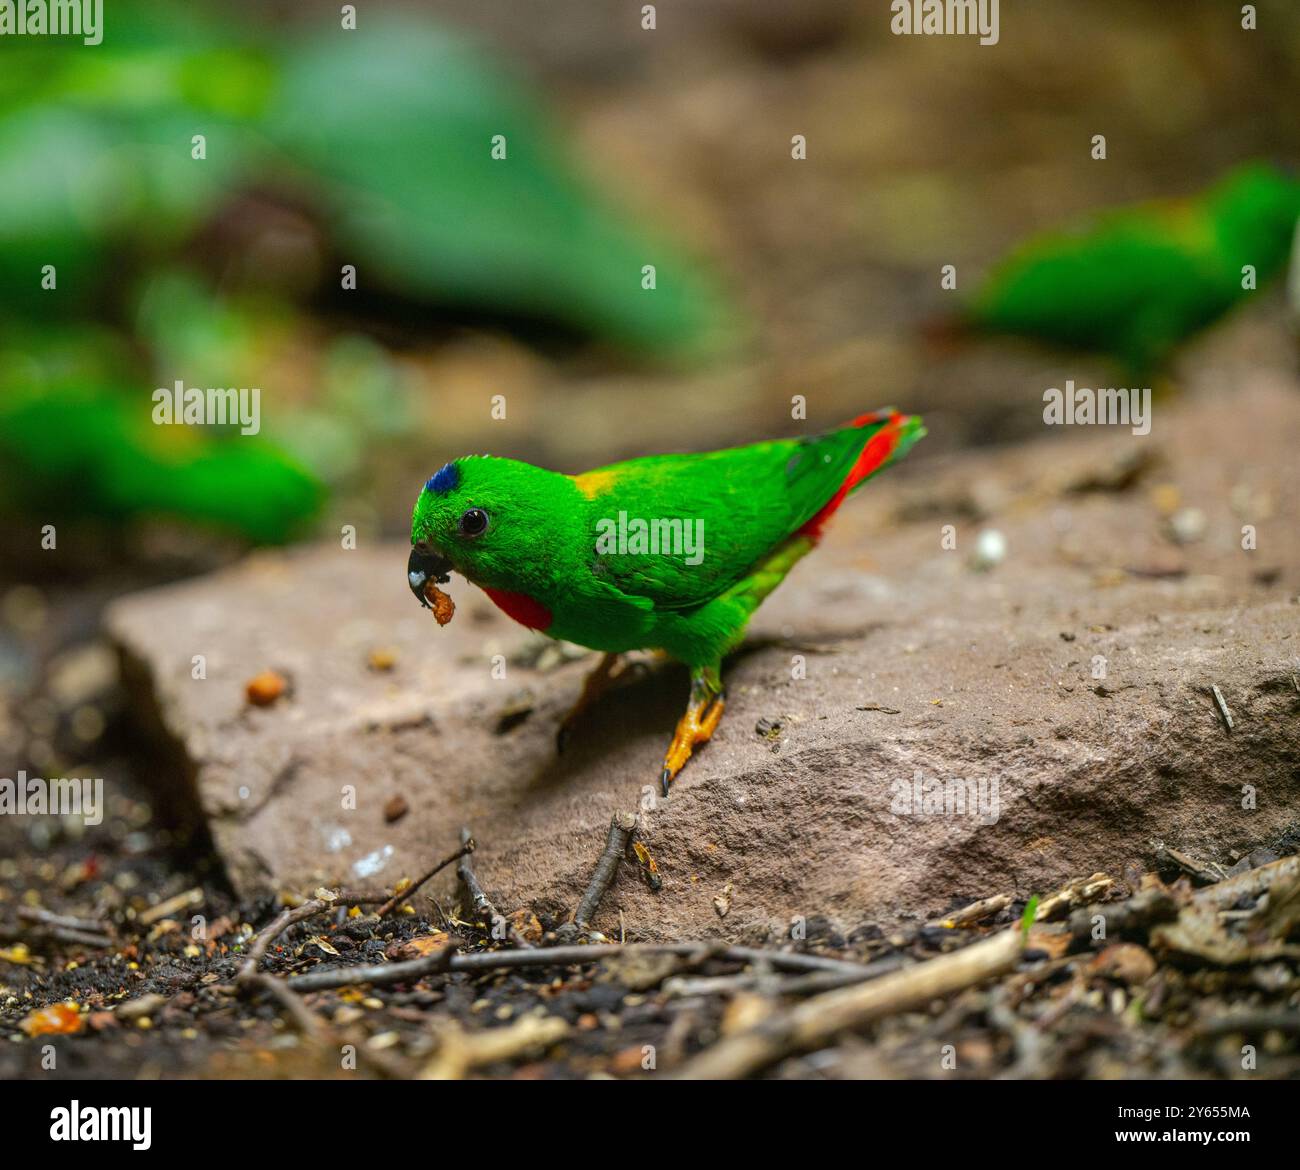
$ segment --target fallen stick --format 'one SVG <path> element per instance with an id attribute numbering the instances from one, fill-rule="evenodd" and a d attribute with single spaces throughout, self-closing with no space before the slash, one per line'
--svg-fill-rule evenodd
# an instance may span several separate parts
<path id="1" fill-rule="evenodd" d="M 107 937 L 111 928 L 103 921 L 56 913 L 42 908 L 22 906 L 17 909 L 18 917 L 25 921 L 50 927 L 65 929 L 84 934 Z"/>
<path id="2" fill-rule="evenodd" d="M 631 813 L 616 813 L 611 820 L 604 850 L 598 861 L 588 886 L 571 920 L 580 929 L 585 930 L 614 878 L 637 824 L 636 815 Z"/>
<path id="3" fill-rule="evenodd" d="M 31 930 L 0 927 L 0 940 L 25 942 L 30 941 L 54 941 L 82 947 L 105 949 L 114 946 L 114 939 L 108 935 L 58 924 L 45 918 L 30 918 Z M 26 917 L 24 910 L 19 910 L 20 917 Z M 50 919 L 57 919 L 62 916 L 51 915 Z"/>
<path id="4" fill-rule="evenodd" d="M 570 1027 L 566 1020 L 556 1016 L 526 1016 L 509 1025 L 469 1033 L 453 1021 L 441 1029 L 440 1043 L 436 1052 L 419 1074 L 419 1079 L 447 1080 L 458 1079 L 474 1068 L 508 1061 L 530 1052 L 540 1052 L 567 1036 Z"/>
<path id="5" fill-rule="evenodd" d="M 1271 887 L 1274 882 L 1300 876 L 1300 855 L 1292 855 L 1224 879 L 1212 885 L 1196 890 L 1192 895 L 1193 903 L 1213 905 L 1218 908 L 1228 908 L 1244 897 L 1257 898 Z"/>
<path id="6" fill-rule="evenodd" d="M 878 978 L 898 970 L 904 965 L 901 957 L 892 956 L 846 971 L 816 971 L 784 977 L 771 973 L 743 972 L 731 975 L 701 977 L 671 976 L 662 985 L 663 994 L 676 998 L 689 998 L 757 990 L 773 996 L 807 995 L 828 991 Z"/>
<path id="7" fill-rule="evenodd" d="M 1019 925 L 962 949 L 867 983 L 821 994 L 760 1025 L 727 1038 L 693 1059 L 677 1074 L 680 1079 L 734 1079 L 754 1074 L 792 1053 L 822 1046 L 838 1035 L 890 1015 L 924 1006 L 933 999 L 946 996 L 1013 969 L 1024 947 L 1024 935 Z"/>
<path id="8" fill-rule="evenodd" d="M 104 949 L 110 948 L 115 944 L 109 936 L 93 934 L 61 927 L 51 927 L 47 929 L 50 937 L 57 941 L 76 946 Z"/>
<path id="9" fill-rule="evenodd" d="M 283 981 L 268 974 L 255 972 L 242 982 L 248 991 L 264 991 L 283 1008 L 299 1031 L 308 1039 L 319 1042 L 324 1036 L 326 1031 L 324 1023 L 310 1010 L 296 992 Z"/>
<path id="10" fill-rule="evenodd" d="M 477 952 L 465 954 L 455 953 L 452 947 L 415 960 L 313 971 L 288 977 L 288 985 L 298 992 L 315 991 L 366 983 L 377 986 L 410 981 L 435 973 L 477 972 L 528 967 L 566 966 L 598 962 L 611 957 L 668 954 L 703 959 L 709 958 L 747 964 L 763 961 L 776 968 L 803 973 L 826 973 L 856 980 L 875 977 L 875 967 L 802 954 L 737 947 L 714 949 L 706 942 L 660 944 L 594 944 Z"/>
<path id="11" fill-rule="evenodd" d="M 488 899 L 479 882 L 469 857 L 474 850 L 470 848 L 461 855 L 458 867 L 458 876 L 468 893 L 473 914 L 485 920 L 490 926 L 500 917 L 492 902 Z M 473 846 L 474 841 L 468 827 L 462 827 L 461 832 L 462 847 Z"/>
<path id="12" fill-rule="evenodd" d="M 162 919 L 169 917 L 175 913 L 203 905 L 205 898 L 204 891 L 199 887 L 194 887 L 140 912 L 136 919 L 140 925 L 149 926 Z"/>
<path id="13" fill-rule="evenodd" d="M 936 924 L 950 929 L 969 925 L 993 916 L 1010 905 L 1013 900 L 1012 895 L 1003 893 L 979 900 L 939 919 Z"/>
<path id="14" fill-rule="evenodd" d="M 1060 918 L 1076 906 L 1089 904 L 1096 901 L 1115 887 L 1115 881 L 1103 873 L 1094 873 L 1091 877 L 1073 880 L 1061 889 L 1045 898 L 1037 905 L 1034 922 L 1046 922 Z"/>
<path id="15" fill-rule="evenodd" d="M 1211 685 L 1210 689 L 1217 708 L 1224 722 L 1226 730 L 1230 732 L 1233 730 L 1233 720 L 1222 693 L 1217 685 Z"/>
<path id="16" fill-rule="evenodd" d="M 391 963 L 313 971 L 289 977 L 286 982 L 291 990 L 301 993 L 345 987 L 363 983 L 376 986 L 417 980 L 427 975 L 447 972 L 458 944 L 452 943 L 442 949 L 416 959 Z"/>
<path id="17" fill-rule="evenodd" d="M 748 963 L 770 963 L 774 968 L 794 972 L 826 972 L 850 975 L 867 970 L 871 965 L 807 953 L 769 950 L 739 946 L 730 946 L 720 952 L 720 956 L 734 961 Z"/>
<path id="18" fill-rule="evenodd" d="M 257 973 L 257 969 L 275 939 L 291 926 L 298 922 L 341 905 L 363 905 L 386 901 L 388 896 L 347 891 L 342 891 L 328 898 L 319 898 L 308 901 L 295 908 L 286 908 L 265 928 L 255 937 L 236 978 L 237 985 L 247 985 Z"/>
<path id="19" fill-rule="evenodd" d="M 382 918 L 413 895 L 435 875 L 452 863 L 464 859 L 475 850 L 476 844 L 466 829 L 462 831 L 462 843 L 459 849 L 438 863 L 408 887 L 394 893 L 392 897 L 381 906 L 377 913 L 378 918 Z"/>
<path id="20" fill-rule="evenodd" d="M 1272 1031 L 1300 1034 L 1300 1012 L 1277 1009 L 1265 1008 L 1242 1010 L 1207 1019 L 1194 1026 L 1193 1030 L 1197 1036 L 1214 1037 L 1239 1033 L 1251 1033 L 1256 1034 Z"/>

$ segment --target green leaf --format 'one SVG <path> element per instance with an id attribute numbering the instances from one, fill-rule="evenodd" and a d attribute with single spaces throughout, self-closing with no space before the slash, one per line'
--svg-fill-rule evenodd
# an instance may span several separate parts
<path id="1" fill-rule="evenodd" d="M 1021 928 L 1024 939 L 1028 940 L 1029 933 L 1035 919 L 1040 900 L 1039 895 L 1033 895 L 1028 901 L 1021 919 Z"/>
<path id="2" fill-rule="evenodd" d="M 0 503 L 29 512 L 33 509 L 118 522 L 142 517 L 165 516 L 232 532 L 257 542 L 282 542 L 297 533 L 318 510 L 324 493 L 317 479 L 275 446 L 259 438 L 201 426 L 154 426 L 150 390 L 98 384 L 85 389 L 79 384 L 62 384 L 9 397 L 0 407 L 0 456 L 10 473 Z"/>
<path id="3" fill-rule="evenodd" d="M 375 19 L 354 32 L 331 31 L 285 50 L 279 90 L 264 126 L 272 143 L 304 168 L 298 180 L 309 195 L 322 198 L 344 260 L 358 265 L 358 279 L 430 303 L 446 303 L 535 316 L 644 349 L 689 349 L 704 346 L 723 315 L 718 298 L 687 261 L 651 235 L 621 221 L 574 171 L 538 110 L 539 100 L 463 41 L 427 22 Z M 656 268 L 656 288 L 643 290 L 643 266 Z M 504 143 L 505 158 L 492 158 L 493 142 Z"/>

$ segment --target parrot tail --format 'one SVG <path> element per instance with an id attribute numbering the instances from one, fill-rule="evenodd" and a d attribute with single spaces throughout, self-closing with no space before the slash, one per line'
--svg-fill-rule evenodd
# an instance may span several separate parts
<path id="1" fill-rule="evenodd" d="M 904 415 L 890 407 L 854 418 L 846 427 L 870 431 L 857 460 L 831 499 L 799 530 L 799 534 L 818 539 L 826 522 L 838 509 L 848 495 L 870 476 L 906 453 L 914 443 L 926 433 L 921 419 L 917 416 Z"/>

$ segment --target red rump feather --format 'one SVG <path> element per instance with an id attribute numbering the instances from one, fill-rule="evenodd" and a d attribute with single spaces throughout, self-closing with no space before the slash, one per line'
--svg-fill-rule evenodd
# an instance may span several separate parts
<path id="1" fill-rule="evenodd" d="M 815 540 L 819 538 L 825 524 L 855 487 L 887 462 L 895 450 L 902 435 L 902 426 L 908 418 L 897 411 L 886 412 L 878 411 L 857 417 L 847 425 L 853 427 L 865 427 L 885 422 L 866 442 L 857 460 L 833 497 L 807 522 L 798 530 L 800 535 L 805 535 Z"/>

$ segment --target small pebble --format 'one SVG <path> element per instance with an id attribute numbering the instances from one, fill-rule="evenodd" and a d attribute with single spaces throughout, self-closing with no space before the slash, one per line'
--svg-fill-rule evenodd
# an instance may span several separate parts
<path id="1" fill-rule="evenodd" d="M 1167 529 L 1170 539 L 1180 545 L 1192 543 L 1201 539 L 1205 533 L 1207 525 L 1205 514 L 1198 508 L 1188 507 L 1179 509 L 1169 519 Z"/>
<path id="2" fill-rule="evenodd" d="M 978 534 L 970 562 L 972 568 L 978 571 L 987 571 L 1002 563 L 1007 553 L 1007 547 L 1004 535 L 998 529 L 985 529 Z"/>
<path id="3" fill-rule="evenodd" d="M 272 670 L 267 670 L 250 679 L 246 685 L 246 696 L 249 703 L 256 706 L 269 706 L 278 700 L 287 690 L 287 682 L 282 676 Z"/>

